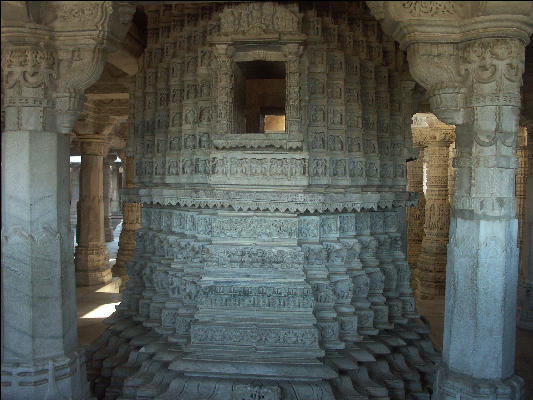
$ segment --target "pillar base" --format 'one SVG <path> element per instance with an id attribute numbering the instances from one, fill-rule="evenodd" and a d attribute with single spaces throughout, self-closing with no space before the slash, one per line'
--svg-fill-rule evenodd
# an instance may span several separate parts
<path id="1" fill-rule="evenodd" d="M 13 362 L 2 362 L 2 381 L 1 394 L 2 398 L 11 399 L 69 399 L 80 400 L 91 399 L 89 387 L 86 376 L 85 360 L 83 353 L 75 353 L 51 359 L 40 360 L 30 364 Z"/>
<path id="2" fill-rule="evenodd" d="M 76 282 L 77 286 L 89 286 L 109 283 L 112 278 L 112 273 L 109 264 L 109 256 L 105 245 L 101 245 L 99 246 L 84 247 L 80 246 L 76 247 L 75 255 L 76 275 Z"/>
<path id="3" fill-rule="evenodd" d="M 450 399 L 473 400 L 520 400 L 524 385 L 523 379 L 517 375 L 514 375 L 509 378 L 504 380 L 478 379 L 465 375 L 452 372 L 442 363 L 437 369 L 432 400 L 446 400 Z"/>

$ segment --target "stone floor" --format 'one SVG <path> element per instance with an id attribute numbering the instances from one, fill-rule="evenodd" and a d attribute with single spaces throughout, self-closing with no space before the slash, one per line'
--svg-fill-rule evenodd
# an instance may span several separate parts
<path id="1" fill-rule="evenodd" d="M 105 285 L 82 287 L 77 287 L 77 308 L 78 330 L 78 337 L 81 345 L 86 346 L 99 336 L 107 327 L 101 322 L 114 312 L 115 307 L 120 302 L 122 297 L 119 293 L 120 278 L 114 278 L 111 282 Z M 110 259 L 110 265 L 114 266 L 118 249 L 118 244 L 122 223 L 112 219 L 112 223 L 114 227 L 114 241 L 106 243 Z"/>
<path id="2" fill-rule="evenodd" d="M 121 300 L 121 296 L 118 292 L 121 278 L 114 278 L 110 284 L 93 287 L 77 287 L 78 337 L 82 346 L 86 346 L 99 336 L 106 328 L 102 321 L 113 313 L 115 307 Z M 517 328 L 516 353 L 516 371 L 526 382 L 524 399 L 533 399 L 533 332 Z M 429 321 L 432 331 L 431 338 L 434 344 L 438 349 L 442 349 L 444 305 L 444 299 L 437 299 L 433 300 L 417 300 L 418 311 Z M 114 233 L 115 242 L 107 243 L 110 259 L 110 263 L 114 265 L 118 248 L 118 240 L 122 224 L 117 224 Z"/>

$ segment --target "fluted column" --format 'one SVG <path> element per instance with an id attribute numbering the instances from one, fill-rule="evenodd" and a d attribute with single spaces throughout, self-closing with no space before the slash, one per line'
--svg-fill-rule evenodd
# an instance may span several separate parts
<path id="1" fill-rule="evenodd" d="M 408 224 L 407 255 L 408 262 L 412 269 L 411 280 L 411 286 L 413 291 L 417 292 L 418 272 L 417 266 L 424 234 L 425 202 L 426 202 L 423 190 L 423 147 L 419 151 L 418 159 L 407 163 L 408 186 L 407 187 L 409 191 L 415 192 L 419 193 L 419 201 L 417 207 L 408 207 L 406 211 Z"/>
<path id="2" fill-rule="evenodd" d="M 448 239 L 450 208 L 448 197 L 449 146 L 455 139 L 454 127 L 441 122 L 432 114 L 415 114 L 413 121 L 413 140 L 419 146 L 424 146 L 424 161 L 426 168 L 426 180 L 424 234 L 417 266 L 417 297 L 427 299 L 444 296 L 445 286 L 446 255 Z"/>
<path id="3" fill-rule="evenodd" d="M 121 277 L 121 290 L 124 288 L 128 278 L 125 267 L 125 263 L 130 259 L 136 247 L 135 234 L 137 230 L 141 227 L 140 222 L 140 213 L 141 203 L 124 202 L 122 205 L 123 221 L 119 241 L 119 247 L 115 266 L 113 269 L 113 275 Z M 123 161 L 125 171 L 126 183 L 126 189 L 136 187 L 133 183 L 134 171 L 134 157 L 126 156 L 121 158 Z"/>
<path id="4" fill-rule="evenodd" d="M 103 158 L 103 185 L 104 225 L 104 234 L 106 242 L 113 242 L 113 230 L 111 226 L 110 215 L 111 181 L 111 172 L 112 164 L 116 156 L 110 154 Z"/>
<path id="5" fill-rule="evenodd" d="M 78 244 L 75 251 L 76 281 L 78 286 L 84 286 L 108 283 L 112 277 L 109 265 L 109 255 L 105 244 L 104 227 L 103 170 L 103 157 L 107 150 L 107 144 L 104 137 L 84 136 L 80 138 L 82 158 L 80 173 L 80 213 L 79 217 L 80 225 Z"/>

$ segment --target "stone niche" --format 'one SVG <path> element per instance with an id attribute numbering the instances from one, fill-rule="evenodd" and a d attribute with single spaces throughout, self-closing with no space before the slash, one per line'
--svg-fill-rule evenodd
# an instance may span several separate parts
<path id="1" fill-rule="evenodd" d="M 211 5 L 212 12 L 184 15 L 179 5 L 148 6 L 148 43 L 134 89 L 130 144 L 135 156 L 135 181 L 138 186 L 125 195 L 125 201 L 143 203 L 135 253 L 126 264 L 129 280 L 119 309 L 107 322 L 110 328 L 88 349 L 88 371 L 96 395 L 105 398 L 212 399 L 330 399 L 405 398 L 428 399 L 433 379 L 432 370 L 439 357 L 431 345 L 428 328 L 418 319 L 410 286 L 410 270 L 403 251 L 404 207 L 416 203 L 416 197 L 406 191 L 406 155 L 410 150 L 411 92 L 414 86 L 405 68 L 404 55 L 390 39 L 384 38 L 377 23 L 359 3 L 320 7 L 258 3 Z M 247 98 L 245 75 L 252 76 L 253 64 L 273 63 L 285 85 L 284 103 L 274 104 Z M 271 133 L 247 132 L 245 106 L 254 104 L 284 112 L 285 131 Z"/>

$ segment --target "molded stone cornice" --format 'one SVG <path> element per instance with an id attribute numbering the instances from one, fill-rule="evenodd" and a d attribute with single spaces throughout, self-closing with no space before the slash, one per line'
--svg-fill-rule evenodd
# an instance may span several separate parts
<path id="1" fill-rule="evenodd" d="M 418 113 L 413 116 L 413 123 L 411 127 L 413 135 L 413 141 L 415 145 L 423 147 L 432 144 L 440 144 L 444 146 L 448 146 L 455 141 L 455 126 L 446 124 L 438 120 L 434 114 L 430 113 Z"/>
<path id="2" fill-rule="evenodd" d="M 395 207 L 402 207 L 417 206 L 419 193 L 409 192 L 374 192 L 352 193 L 285 192 L 279 191 L 272 192 L 211 189 L 198 189 L 153 187 L 155 188 L 129 189 L 123 189 L 122 194 L 123 201 L 148 204 L 171 205 L 190 208 L 226 208 L 230 207 L 236 210 L 246 211 L 259 210 L 264 211 L 289 213 L 322 212 L 351 212 L 365 210 L 391 209 Z"/>
<path id="3" fill-rule="evenodd" d="M 527 44 L 533 28 L 533 3 L 522 1 L 471 1 L 467 2 L 455 1 L 404 1 L 400 2 L 386 1 L 366 1 L 371 12 L 381 24 L 384 32 L 399 42 L 402 49 L 407 49 L 410 45 L 418 43 L 455 43 L 484 38 L 517 38 Z"/>

